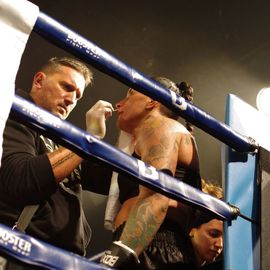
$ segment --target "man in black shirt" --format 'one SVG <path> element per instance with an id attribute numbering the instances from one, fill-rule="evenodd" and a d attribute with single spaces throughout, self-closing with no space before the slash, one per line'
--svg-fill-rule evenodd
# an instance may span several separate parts
<path id="1" fill-rule="evenodd" d="M 91 230 L 85 218 L 82 207 L 82 189 L 91 189 L 91 175 L 98 166 L 82 158 L 70 150 L 57 145 L 51 140 L 13 119 L 10 114 L 4 133 L 2 164 L 0 170 L 0 222 L 13 227 L 25 206 L 34 204 L 39 206 L 26 229 L 27 234 L 67 250 L 84 255 L 91 236 Z M 34 76 L 31 90 L 29 94 L 22 91 L 16 93 L 31 101 L 62 119 L 66 119 L 83 95 L 84 89 L 92 83 L 93 77 L 91 71 L 81 62 L 72 58 L 51 58 Z M 86 113 L 86 130 L 100 138 L 105 137 L 105 119 L 111 115 L 113 108 L 109 102 L 99 101 Z"/>

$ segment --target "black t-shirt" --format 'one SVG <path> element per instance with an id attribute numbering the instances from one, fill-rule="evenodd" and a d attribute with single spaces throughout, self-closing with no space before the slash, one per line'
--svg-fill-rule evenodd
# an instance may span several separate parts
<path id="1" fill-rule="evenodd" d="M 26 233 L 44 241 L 67 250 L 83 255 L 90 240 L 91 232 L 90 228 L 85 218 L 82 206 L 82 196 L 81 175 L 80 168 L 75 169 L 71 175 L 58 185 L 56 183 L 50 162 L 48 158 L 47 153 L 54 150 L 55 144 L 49 139 L 45 137 L 21 123 L 12 119 L 13 115 L 10 115 L 5 127 L 3 139 L 3 149 L 2 162 L 0 170 L 0 222 L 13 227 L 25 205 L 38 204 L 39 207 L 26 230 Z M 26 93 L 19 91 L 20 96 L 32 100 Z M 90 181 L 90 175 L 88 175 L 88 181 Z"/>

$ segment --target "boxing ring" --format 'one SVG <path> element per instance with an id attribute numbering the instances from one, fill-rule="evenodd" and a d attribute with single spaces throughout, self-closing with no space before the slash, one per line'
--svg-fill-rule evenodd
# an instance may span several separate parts
<path id="1" fill-rule="evenodd" d="M 261 206 L 266 205 L 264 194 L 265 190 L 261 193 L 261 184 L 256 176 L 260 173 L 257 165 L 261 155 L 261 145 L 266 149 L 264 153 L 265 157 L 270 149 L 265 139 L 259 138 L 255 133 L 252 137 L 250 123 L 244 123 L 239 130 L 239 124 L 248 111 L 252 115 L 261 118 L 255 109 L 251 109 L 236 97 L 232 96 L 228 97 L 226 124 L 220 122 L 210 115 L 194 105 L 187 102 L 180 96 L 162 86 L 103 50 L 88 40 L 42 12 L 39 12 L 32 30 L 47 40 L 108 75 L 129 86 L 159 101 L 202 130 L 224 143 L 223 160 L 225 201 L 221 201 L 173 178 L 138 160 L 120 151 L 114 147 L 96 138 L 92 135 L 57 117 L 18 96 L 14 96 L 11 113 L 20 121 L 89 160 L 93 160 L 105 166 L 109 166 L 116 171 L 131 175 L 134 180 L 155 190 L 169 197 L 209 212 L 225 221 L 225 269 L 245 270 L 250 269 L 268 269 L 269 263 L 263 251 L 266 246 L 261 240 L 262 233 L 268 238 L 267 232 L 260 227 L 261 222 Z M 23 234 L 11 230 L 4 225 L 0 225 L 0 251 L 20 261 L 50 269 L 107 269 L 80 257 Z M 245 110 L 236 112 L 239 104 L 244 104 Z M 268 179 L 263 173 L 266 185 Z M 22 242 L 22 243 L 19 249 L 17 244 Z"/>

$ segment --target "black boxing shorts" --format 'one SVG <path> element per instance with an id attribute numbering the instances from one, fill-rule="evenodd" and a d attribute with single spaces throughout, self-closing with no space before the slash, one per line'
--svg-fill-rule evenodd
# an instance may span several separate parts
<path id="1" fill-rule="evenodd" d="M 127 270 L 139 270 L 166 269 L 170 269 L 170 265 L 174 265 L 175 263 L 183 261 L 183 257 L 182 253 L 180 249 L 179 236 L 179 227 L 176 227 L 176 225 L 169 222 L 165 221 L 161 226 L 159 230 L 155 236 L 153 240 L 147 248 L 147 249 L 142 252 L 139 257 L 140 263 L 136 267 L 134 264 L 134 268 L 130 268 Z M 119 240 L 124 227 L 125 223 L 116 229 L 116 230 L 113 234 L 113 240 L 115 241 Z"/>

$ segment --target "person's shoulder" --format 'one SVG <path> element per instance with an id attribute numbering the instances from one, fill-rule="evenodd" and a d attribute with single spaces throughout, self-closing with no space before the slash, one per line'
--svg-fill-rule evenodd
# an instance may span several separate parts
<path id="1" fill-rule="evenodd" d="M 12 116 L 12 114 L 10 114 L 10 115 L 7 121 L 6 120 L 5 132 L 5 136 L 8 137 L 16 137 L 16 136 L 20 137 L 24 135 L 25 136 L 30 136 L 36 138 L 39 136 L 39 133 L 33 129 L 32 129 Z M 13 134 L 10 134 L 11 133 Z"/>
<path id="2" fill-rule="evenodd" d="M 161 116 L 159 122 L 160 120 L 161 125 L 160 126 L 166 131 L 167 128 L 168 132 L 177 132 L 185 134 L 190 134 L 190 133 L 184 125 L 176 120 L 165 116 Z"/>

